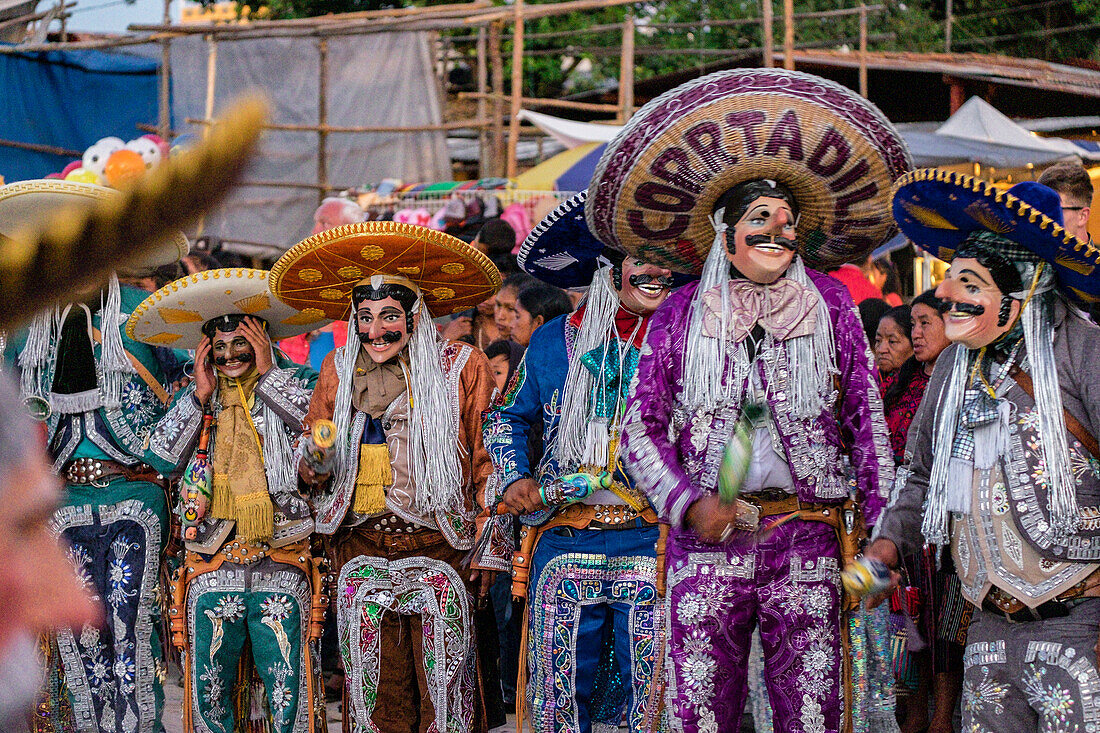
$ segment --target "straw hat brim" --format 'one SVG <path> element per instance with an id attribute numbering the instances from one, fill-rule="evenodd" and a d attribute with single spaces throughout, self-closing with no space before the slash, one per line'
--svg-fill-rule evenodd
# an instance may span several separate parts
<path id="1" fill-rule="evenodd" d="M 11 238 L 22 231 L 31 223 L 45 214 L 63 210 L 86 211 L 99 201 L 122 195 L 117 190 L 92 184 L 54 179 L 39 179 L 16 182 L 0 187 L 0 236 Z M 185 234 L 177 229 L 144 254 L 117 267 L 118 272 L 126 274 L 136 274 L 148 272 L 158 267 L 176 262 L 189 253 L 189 243 Z"/>
<path id="2" fill-rule="evenodd" d="M 267 322 L 269 335 L 274 340 L 280 340 L 321 328 L 331 321 L 311 313 L 299 312 L 274 297 L 269 289 L 269 271 L 244 268 L 228 268 L 198 272 L 173 282 L 150 295 L 135 308 L 127 324 L 127 334 L 131 339 L 156 346 L 187 349 L 196 349 L 203 338 L 202 326 L 211 319 L 225 315 L 240 314 L 257 317 Z"/>
<path id="3" fill-rule="evenodd" d="M 903 233 L 919 247 L 942 260 L 950 262 L 960 246 L 971 232 L 981 229 L 989 230 L 1021 245 L 1054 266 L 1059 286 L 1078 302 L 1090 303 L 1100 301 L 1100 249 L 1073 236 L 1061 225 L 1036 208 L 987 182 L 964 174 L 934 169 L 920 169 L 907 174 L 897 181 L 893 198 L 893 213 Z"/>
<path id="4" fill-rule="evenodd" d="M 889 207 L 892 182 L 911 168 L 910 155 L 900 135 L 875 106 L 845 87 L 809 74 L 778 69 L 733 69 L 710 74 L 664 93 L 641 108 L 604 151 L 590 185 L 586 213 L 591 232 L 604 243 L 679 272 L 700 273 L 715 236 L 710 217 L 718 197 L 740 182 L 763 178 L 785 183 L 796 198 L 801 217 L 798 229 L 799 250 L 810 267 L 828 270 L 866 255 L 896 231 Z"/>
<path id="5" fill-rule="evenodd" d="M 471 308 L 491 297 L 501 286 L 500 273 L 486 255 L 453 236 L 423 227 L 393 222 L 365 222 L 341 226 L 309 237 L 290 249 L 274 265 L 271 272 L 271 290 L 278 298 L 295 309 L 329 319 L 346 320 L 350 313 L 352 288 L 360 281 L 374 275 L 401 275 L 416 283 L 433 315 L 451 314 Z"/>

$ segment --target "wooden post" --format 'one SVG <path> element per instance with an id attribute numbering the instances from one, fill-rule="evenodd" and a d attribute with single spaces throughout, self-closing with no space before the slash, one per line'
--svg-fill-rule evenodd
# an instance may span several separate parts
<path id="1" fill-rule="evenodd" d="M 763 66 L 767 68 L 774 67 L 774 53 L 773 0 L 761 0 L 762 20 L 762 34 Z"/>
<path id="2" fill-rule="evenodd" d="M 867 38 L 868 26 L 866 6 L 861 2 L 859 16 L 859 94 L 865 98 L 868 98 L 868 79 L 867 62 L 866 58 L 867 50 Z"/>
<path id="3" fill-rule="evenodd" d="M 478 27 L 476 51 L 477 59 L 477 87 L 479 95 L 477 102 L 477 118 L 481 120 L 486 118 L 488 100 L 486 96 L 481 95 L 488 95 L 488 72 L 486 55 L 487 51 L 487 32 L 485 27 Z M 479 153 L 479 178 L 488 177 L 492 158 L 489 148 L 489 134 L 487 129 L 483 126 L 478 129 Z"/>
<path id="4" fill-rule="evenodd" d="M 492 101 L 491 176 L 502 177 L 506 171 L 503 156 L 504 146 L 503 115 L 504 115 L 503 66 L 502 54 L 501 50 L 503 21 L 494 21 L 489 28 L 489 49 L 493 91 L 495 96 Z"/>
<path id="5" fill-rule="evenodd" d="M 171 135 L 171 104 L 170 89 L 171 69 L 170 40 L 166 37 L 162 42 L 162 56 L 160 72 L 158 130 L 159 136 L 166 141 L 170 141 Z M 164 13 L 163 20 L 166 25 L 171 25 L 170 8 L 171 0 L 164 0 Z M 65 32 L 63 27 L 63 41 Z"/>
<path id="6" fill-rule="evenodd" d="M 784 16 L 784 68 L 790 70 L 795 69 L 794 56 L 794 11 L 793 0 L 784 0 L 783 10 Z"/>
<path id="7" fill-rule="evenodd" d="M 512 65 L 512 87 L 508 142 L 507 178 L 515 178 L 518 171 L 517 152 L 520 122 L 518 115 L 521 111 L 522 99 L 524 35 L 523 0 L 514 0 L 514 19 Z"/>
<path id="8" fill-rule="evenodd" d="M 322 188 L 318 190 L 318 205 L 322 202 L 327 191 L 328 182 L 327 175 L 327 140 L 328 136 L 327 127 L 327 57 L 328 53 L 327 38 L 322 37 L 319 41 L 318 116 L 318 138 L 317 183 Z"/>
<path id="9" fill-rule="evenodd" d="M 635 22 L 632 14 L 628 13 L 623 24 L 619 84 L 619 100 L 620 110 L 618 114 L 618 122 L 625 124 L 633 114 L 634 108 Z"/>
<path id="10" fill-rule="evenodd" d="M 945 17 L 945 27 L 944 31 L 945 35 L 945 52 L 951 54 L 953 21 L 953 0 L 946 0 Z"/>
<path id="11" fill-rule="evenodd" d="M 207 44 L 206 93 L 204 111 L 204 118 L 209 121 L 213 119 L 215 102 L 217 55 L 218 51 L 217 42 L 211 34 L 205 37 Z M 203 135 L 204 139 L 209 132 L 211 125 L 205 125 Z"/>

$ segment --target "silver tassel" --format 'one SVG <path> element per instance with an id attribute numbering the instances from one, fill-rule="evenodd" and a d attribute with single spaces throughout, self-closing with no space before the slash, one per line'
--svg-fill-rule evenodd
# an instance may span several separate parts
<path id="1" fill-rule="evenodd" d="M 361 439 L 360 435 L 351 436 L 352 418 L 351 398 L 356 357 L 360 342 L 358 336 L 354 308 L 348 322 L 348 337 L 345 346 L 338 348 L 334 358 L 334 365 L 339 379 L 334 402 L 334 413 L 333 420 L 336 426 L 336 456 L 334 486 L 337 493 L 355 480 L 358 469 L 358 449 Z"/>
<path id="2" fill-rule="evenodd" d="M 941 392 L 938 425 L 934 428 L 933 441 L 933 459 L 925 505 L 922 531 L 928 543 L 945 546 L 949 539 L 948 517 L 949 513 L 949 479 L 953 469 L 951 455 L 957 430 L 959 416 L 962 406 L 970 360 L 970 351 L 961 345 L 956 347 L 952 369 Z M 971 471 L 965 479 L 972 482 L 973 476 Z"/>
<path id="3" fill-rule="evenodd" d="M 698 287 L 693 297 L 684 358 L 683 403 L 693 411 L 714 409 L 720 404 L 729 404 L 733 399 L 733 386 L 743 384 L 743 379 L 737 379 L 738 373 L 726 374 L 727 368 L 736 368 L 743 365 L 743 370 L 747 376 L 747 353 L 741 344 L 741 353 L 731 366 L 727 357 L 730 349 L 729 324 L 730 289 L 729 263 L 725 239 L 728 226 L 722 219 L 725 208 L 716 210 L 710 218 L 715 231 L 715 237 L 703 269 Z M 716 338 L 707 337 L 703 332 L 704 318 L 707 308 L 703 295 L 715 287 L 719 287 L 721 308 L 716 326 Z"/>
<path id="4" fill-rule="evenodd" d="M 49 396 L 57 353 L 56 346 L 60 331 L 61 316 L 59 307 L 55 306 L 43 310 L 37 313 L 29 326 L 27 340 L 17 360 L 20 370 L 20 385 L 23 398 L 37 397 L 45 400 Z"/>
<path id="5" fill-rule="evenodd" d="M 100 319 L 100 329 L 102 341 L 100 356 L 97 362 L 97 371 L 98 385 L 104 408 L 115 409 L 121 406 L 123 386 L 131 374 L 136 373 L 127 356 L 122 341 L 120 327 L 121 317 L 121 298 L 119 282 L 116 275 L 112 274 L 108 285 L 106 300 L 101 296 Z"/>
<path id="6" fill-rule="evenodd" d="M 997 402 L 998 418 L 992 422 L 981 426 L 973 431 L 974 443 L 974 467 L 980 470 L 989 470 L 1007 453 L 1009 445 L 1009 428 L 1011 416 L 1011 404 L 1007 399 L 999 398 Z"/>
<path id="7" fill-rule="evenodd" d="M 558 463 L 562 474 L 574 472 L 583 464 L 595 463 L 589 459 L 599 454 L 602 446 L 592 444 L 602 440 L 603 461 L 594 462 L 598 465 L 607 465 L 608 425 L 604 420 L 602 434 L 592 426 L 595 421 L 590 400 L 597 377 L 580 361 L 583 355 L 615 339 L 615 318 L 619 305 L 619 298 L 612 286 L 609 266 L 596 271 L 585 301 L 585 312 L 575 340 L 563 390 L 561 420 L 558 429 L 556 445 Z"/>
<path id="8" fill-rule="evenodd" d="M 264 400 L 263 402 L 264 447 L 263 451 L 264 469 L 270 493 L 284 492 L 296 489 L 297 483 L 297 473 L 296 468 L 298 463 L 283 421 Z M 275 363 L 274 350 L 272 346 L 272 362 Z"/>
<path id="9" fill-rule="evenodd" d="M 832 387 L 832 376 L 839 373 L 835 359 L 835 343 L 830 313 L 827 305 L 807 273 L 801 257 L 796 255 L 785 275 L 817 294 L 816 315 L 816 327 L 814 333 L 787 341 L 787 349 L 791 378 L 791 405 L 796 416 L 804 419 L 815 418 L 821 414 L 824 407 L 825 397 Z"/>
<path id="10" fill-rule="evenodd" d="M 1046 274 L 1044 287 L 1037 287 L 1034 296 L 1021 315 L 1024 334 L 1024 343 L 1035 393 L 1035 404 L 1039 420 L 1039 429 L 1049 491 L 1049 507 L 1051 531 L 1057 539 L 1064 539 L 1080 528 L 1080 513 L 1076 498 L 1076 482 L 1072 470 L 1057 369 L 1053 349 L 1053 292 L 1049 292 L 1053 278 L 1048 270 L 1035 275 Z"/>
<path id="11" fill-rule="evenodd" d="M 416 490 L 415 508 L 422 516 L 439 511 L 460 513 L 465 511 L 462 489 L 463 479 L 457 428 L 452 416 L 452 406 L 448 393 L 447 382 L 442 369 L 440 347 L 437 332 L 426 304 L 421 300 L 418 304 L 420 320 L 409 341 L 410 366 L 405 370 L 411 398 L 409 443 L 411 474 Z"/>

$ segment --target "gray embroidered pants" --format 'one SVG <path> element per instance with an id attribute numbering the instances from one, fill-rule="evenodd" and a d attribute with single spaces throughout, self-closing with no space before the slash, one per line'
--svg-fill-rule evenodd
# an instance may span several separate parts
<path id="1" fill-rule="evenodd" d="M 963 696 L 963 730 L 967 732 L 996 733 L 1083 733 L 1100 730 L 1100 680 L 1095 649 L 1100 631 L 1100 598 L 1088 599 L 1073 607 L 1068 617 L 1020 623 L 1011 623 L 993 614 L 976 610 L 970 629 L 966 648 Z"/>

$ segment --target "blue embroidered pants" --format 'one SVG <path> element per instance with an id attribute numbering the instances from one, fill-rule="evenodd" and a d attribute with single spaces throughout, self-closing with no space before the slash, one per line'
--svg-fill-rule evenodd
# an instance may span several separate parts
<path id="1" fill-rule="evenodd" d="M 104 626 L 58 631 L 57 641 L 67 686 L 71 696 L 76 729 L 81 733 L 158 733 L 163 730 L 160 719 L 163 703 L 162 682 L 165 670 L 159 631 L 159 567 L 168 524 L 165 492 L 154 484 L 114 480 L 104 487 L 68 485 L 66 502 L 54 515 L 55 528 L 71 545 L 70 556 L 87 587 L 104 606 Z"/>
<path id="2" fill-rule="evenodd" d="M 594 722 L 618 726 L 626 709 L 630 732 L 636 733 L 654 729 L 646 714 L 659 701 L 653 691 L 655 662 L 663 641 L 662 607 L 656 591 L 656 545 L 659 535 L 658 527 L 636 520 L 635 525 L 618 529 L 589 529 L 551 528 L 541 533 L 533 555 L 528 610 L 528 708 L 535 733 L 589 733 Z"/>

